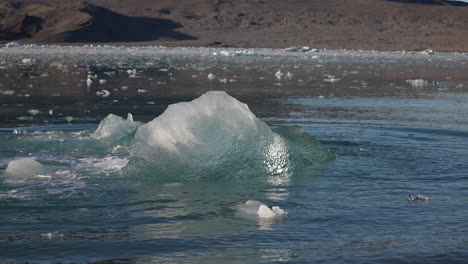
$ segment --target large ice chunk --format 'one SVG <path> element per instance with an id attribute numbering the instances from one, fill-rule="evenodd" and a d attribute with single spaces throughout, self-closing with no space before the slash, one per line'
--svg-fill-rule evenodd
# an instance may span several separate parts
<path id="1" fill-rule="evenodd" d="M 5 171 L 5 174 L 12 177 L 29 177 L 37 175 L 42 175 L 47 173 L 47 171 L 46 167 L 32 158 L 24 158 L 16 160 L 10 161 Z"/>
<path id="2" fill-rule="evenodd" d="M 186 179 L 193 180 L 223 178 L 240 178 L 256 176 L 276 175 L 289 172 L 297 167 L 309 166 L 316 153 L 308 151 L 312 148 L 309 141 L 301 141 L 305 146 L 289 143 L 297 137 L 303 137 L 304 134 L 294 132 L 289 138 L 281 136 L 273 131 L 250 111 L 247 105 L 238 101 L 224 92 L 211 92 L 207 93 L 192 101 L 170 105 L 163 114 L 152 121 L 139 127 L 131 144 L 131 157 L 127 168 L 129 172 L 146 178 L 175 179 Z M 290 130 L 281 132 L 290 134 Z M 297 154 L 302 155 L 299 159 Z"/>
<path id="3" fill-rule="evenodd" d="M 96 130 L 91 136 L 92 138 L 97 139 L 105 139 L 118 141 L 130 136 L 131 136 L 142 123 L 133 121 L 133 116 L 129 113 L 126 120 L 121 117 L 113 114 L 110 114 L 104 119 L 100 122 L 99 126 Z"/>

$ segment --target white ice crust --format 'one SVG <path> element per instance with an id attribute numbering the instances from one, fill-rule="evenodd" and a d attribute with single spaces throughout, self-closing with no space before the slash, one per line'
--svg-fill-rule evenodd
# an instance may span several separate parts
<path id="1" fill-rule="evenodd" d="M 38 162 L 33 158 L 24 158 L 16 160 L 10 161 L 5 171 L 5 174 L 11 177 L 21 177 L 23 178 L 28 177 L 45 174 L 47 173 L 47 170 L 45 166 Z"/>

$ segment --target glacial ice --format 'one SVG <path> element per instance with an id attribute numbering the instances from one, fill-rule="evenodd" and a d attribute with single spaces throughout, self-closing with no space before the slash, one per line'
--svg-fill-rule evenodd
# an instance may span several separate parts
<path id="1" fill-rule="evenodd" d="M 132 135 L 141 124 L 140 122 L 136 122 L 133 120 L 133 116 L 129 113 L 126 120 L 121 117 L 113 114 L 110 114 L 104 119 L 100 122 L 99 126 L 96 130 L 91 136 L 92 138 L 97 139 L 104 139 L 114 141 L 119 141 L 124 139 Z"/>
<path id="2" fill-rule="evenodd" d="M 273 131 L 250 111 L 247 105 L 238 101 L 224 92 L 218 91 L 211 91 L 190 102 L 184 102 L 170 105 L 164 113 L 150 122 L 139 127 L 131 144 L 130 162 L 126 168 L 131 174 L 146 178 L 190 180 L 229 178 L 242 178 L 262 175 L 265 176 L 278 175 L 290 172 L 297 168 L 316 164 L 330 159 L 333 155 L 309 135 L 298 128 L 290 128 L 278 129 L 277 133 Z"/>
<path id="3" fill-rule="evenodd" d="M 30 177 L 32 176 L 46 174 L 47 170 L 45 166 L 38 162 L 33 158 L 21 158 L 23 159 L 14 160 L 9 162 L 7 167 L 5 171 L 5 174 L 12 177 Z"/>
<path id="4" fill-rule="evenodd" d="M 237 211 L 241 216 L 250 217 L 256 217 L 263 219 L 267 219 L 282 218 L 287 216 L 289 214 L 283 209 L 278 206 L 274 206 L 271 208 L 267 205 L 261 202 L 253 200 L 247 200 L 244 204 L 240 204 L 235 207 Z"/>

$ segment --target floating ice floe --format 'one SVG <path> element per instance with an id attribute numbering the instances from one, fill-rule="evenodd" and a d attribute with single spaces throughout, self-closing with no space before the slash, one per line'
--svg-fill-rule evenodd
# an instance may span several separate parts
<path id="1" fill-rule="evenodd" d="M 47 171 L 46 167 L 42 164 L 38 162 L 33 158 L 23 158 L 16 160 L 10 161 L 5 171 L 5 174 L 12 177 L 29 177 L 46 174 L 48 172 Z"/>
<path id="2" fill-rule="evenodd" d="M 284 218 L 289 214 L 283 209 L 278 206 L 274 206 L 270 208 L 269 206 L 261 202 L 253 200 L 248 200 L 243 204 L 237 205 L 236 208 L 237 211 L 240 215 L 248 217 L 257 217 L 263 219 L 273 219 Z"/>
<path id="3" fill-rule="evenodd" d="M 104 90 L 98 91 L 97 90 L 96 95 L 103 97 L 107 97 L 111 94 L 108 90 L 102 89 Z"/>
<path id="4" fill-rule="evenodd" d="M 409 202 L 418 201 L 426 201 L 430 199 L 427 196 L 423 195 L 419 195 L 415 196 L 411 195 L 408 195 L 408 200 Z"/>
<path id="5" fill-rule="evenodd" d="M 28 113 L 34 116 L 35 115 L 36 115 L 40 113 L 40 110 L 35 109 L 31 109 L 27 111 Z"/>
<path id="6" fill-rule="evenodd" d="M 307 46 L 296 46 L 294 47 L 285 48 L 284 51 L 286 52 L 319 52 L 319 50 L 314 48 L 311 48 Z"/>
<path id="7" fill-rule="evenodd" d="M 336 76 L 331 75 L 327 75 L 327 78 L 324 79 L 325 82 L 329 82 L 332 83 L 340 81 L 340 79 L 335 77 Z"/>
<path id="8" fill-rule="evenodd" d="M 32 63 L 32 59 L 30 58 L 24 58 L 20 61 L 24 64 L 28 64 Z"/>
<path id="9" fill-rule="evenodd" d="M 16 92 L 13 90 L 0 90 L 0 94 L 5 95 L 12 95 Z"/>
<path id="10" fill-rule="evenodd" d="M 277 80 L 281 80 L 283 75 L 285 75 L 279 70 L 274 74 Z"/>
<path id="11" fill-rule="evenodd" d="M 421 88 L 425 86 L 428 82 L 422 79 L 410 79 L 405 81 L 407 82 L 405 83 L 408 83 L 413 87 Z"/>
<path id="12" fill-rule="evenodd" d="M 209 80 L 213 80 L 217 77 L 213 74 L 211 73 L 207 75 L 207 77 Z"/>

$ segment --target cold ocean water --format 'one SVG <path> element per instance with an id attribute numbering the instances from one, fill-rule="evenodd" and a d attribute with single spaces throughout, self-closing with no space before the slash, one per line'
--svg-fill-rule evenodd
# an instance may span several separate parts
<path id="1" fill-rule="evenodd" d="M 146 47 L 61 47 L 15 46 L 0 49 L 0 262 L 24 263 L 246 263 L 467 263 L 468 252 L 468 54 L 343 51 L 295 52 L 261 49 L 254 50 Z"/>

